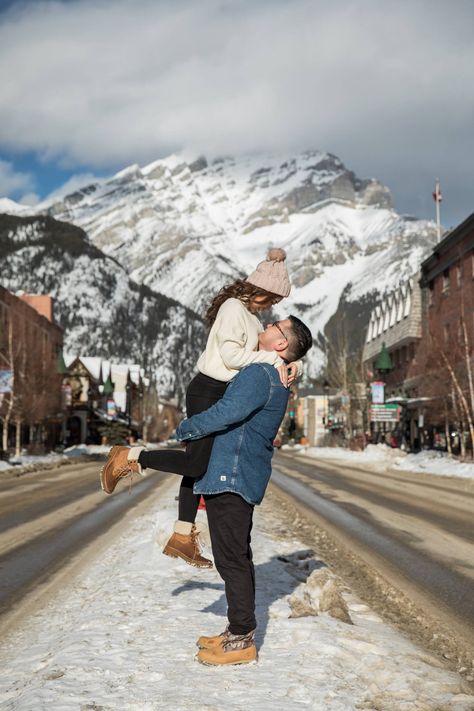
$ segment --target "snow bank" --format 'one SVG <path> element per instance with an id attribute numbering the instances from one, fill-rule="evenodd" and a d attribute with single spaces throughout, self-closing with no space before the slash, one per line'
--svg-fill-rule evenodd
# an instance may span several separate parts
<path id="1" fill-rule="evenodd" d="M 397 469 L 415 472 L 425 472 L 439 475 L 474 479 L 474 463 L 468 462 L 461 462 L 455 459 L 449 458 L 446 453 L 433 451 L 424 451 L 416 454 L 408 454 L 405 458 L 398 461 L 396 465 Z"/>
<path id="2" fill-rule="evenodd" d="M 64 454 L 68 457 L 75 457 L 87 455 L 100 454 L 106 454 L 110 451 L 111 447 L 110 445 L 94 445 L 78 444 L 65 449 Z"/>
<path id="3" fill-rule="evenodd" d="M 382 444 L 368 446 L 364 451 L 353 451 L 338 447 L 308 447 L 304 449 L 299 449 L 296 454 L 316 459 L 337 460 L 343 460 L 361 464 L 368 463 L 380 463 L 382 467 L 414 472 L 421 472 L 443 476 L 467 478 L 474 479 L 474 463 L 462 462 L 448 457 L 446 453 L 429 450 L 414 454 L 407 454 L 399 449 L 389 447 Z"/>
<path id="4" fill-rule="evenodd" d="M 223 584 L 215 570 L 197 570 L 160 554 L 175 517 L 177 485 L 170 488 L 165 502 L 155 494 L 156 510 L 137 519 L 86 571 L 79 574 L 59 596 L 28 620 L 0 645 L 0 706 L 6 711 L 73 711 L 95 709 L 110 711 L 157 711 L 164 709 L 215 711 L 273 711 L 278 708 L 287 711 L 350 711 L 356 709 L 468 711 L 474 702 L 457 674 L 444 670 L 439 661 L 402 637 L 352 594 L 343 593 L 353 624 L 347 624 L 318 609 L 318 615 L 290 618 L 289 598 L 313 571 L 323 566 L 291 532 L 281 537 L 284 521 L 265 504 L 256 511 L 253 537 L 256 569 L 259 661 L 257 665 L 226 668 L 203 667 L 194 661 L 198 635 L 222 632 L 227 618 Z"/>
<path id="5" fill-rule="evenodd" d="M 53 452 L 49 453 L 44 455 L 31 455 L 23 454 L 17 457 L 13 457 L 8 461 L 0 461 L 0 470 L 4 470 L 38 464 L 43 463 L 55 463 L 65 459 L 64 455 Z"/>

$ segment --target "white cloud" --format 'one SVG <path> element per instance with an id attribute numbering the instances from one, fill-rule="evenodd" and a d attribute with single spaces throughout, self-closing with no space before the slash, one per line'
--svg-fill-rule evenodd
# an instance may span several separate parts
<path id="1" fill-rule="evenodd" d="M 69 166 L 106 169 L 134 162 L 146 162 L 174 151 L 187 149 L 210 154 L 314 147 L 333 151 L 362 174 L 372 174 L 398 184 L 402 195 L 412 187 L 406 173 L 417 183 L 448 170 L 461 187 L 472 167 L 459 169 L 474 152 L 473 124 L 474 118 L 474 46 L 471 35 L 474 7 L 470 0 L 448 3 L 417 0 L 342 0 L 334 4 L 316 0 L 261 0 L 257 2 L 234 0 L 79 0 L 68 2 L 38 0 L 32 4 L 14 6 L 0 17 L 0 71 L 3 76 L 0 98 L 0 143 L 12 150 L 31 150 Z"/>
<path id="2" fill-rule="evenodd" d="M 33 186 L 34 182 L 32 175 L 28 173 L 15 171 L 12 163 L 4 160 L 0 160 L 0 197 L 5 196 L 9 196 L 19 191 L 28 190 Z"/>
<path id="3" fill-rule="evenodd" d="M 31 192 L 22 196 L 22 197 L 19 202 L 20 204 L 28 206 L 32 206 L 36 205 L 40 202 L 40 198 L 38 194 L 33 192 Z"/>

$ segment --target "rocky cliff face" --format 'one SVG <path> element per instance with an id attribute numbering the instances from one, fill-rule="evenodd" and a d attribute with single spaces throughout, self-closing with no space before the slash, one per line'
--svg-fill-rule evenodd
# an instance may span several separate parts
<path id="1" fill-rule="evenodd" d="M 49 216 L 25 217 L 0 214 L 0 240 L 1 284 L 13 292 L 20 290 L 35 293 L 48 292 L 54 297 L 56 320 L 63 329 L 66 349 L 83 355 L 108 357 L 115 362 L 125 361 L 143 364 L 149 375 L 156 374 L 162 396 L 167 397 L 175 395 L 182 400 L 185 387 L 190 378 L 198 356 L 205 343 L 205 326 L 195 313 L 174 300 L 155 292 L 144 284 L 138 284 L 131 280 L 125 269 L 114 259 L 105 255 L 89 241 L 82 228 L 53 219 Z"/>

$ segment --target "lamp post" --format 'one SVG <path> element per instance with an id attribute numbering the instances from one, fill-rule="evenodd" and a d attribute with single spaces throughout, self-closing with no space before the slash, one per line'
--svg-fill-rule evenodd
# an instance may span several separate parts
<path id="1" fill-rule="evenodd" d="M 325 395 L 325 423 L 324 423 L 326 427 L 328 426 L 329 418 L 329 395 L 330 385 L 327 379 L 323 383 L 323 388 Z"/>
<path id="2" fill-rule="evenodd" d="M 375 370 L 380 374 L 381 380 L 378 382 L 372 382 L 372 404 L 379 404 L 383 406 L 385 402 L 385 394 L 384 389 L 386 384 L 385 379 L 389 373 L 393 368 L 392 360 L 384 342 L 383 343 L 375 364 Z M 386 425 L 384 419 L 383 424 L 383 433 L 385 438 Z M 375 399 L 374 395 L 377 391 L 377 398 Z M 375 385 L 379 386 L 376 392 Z"/>

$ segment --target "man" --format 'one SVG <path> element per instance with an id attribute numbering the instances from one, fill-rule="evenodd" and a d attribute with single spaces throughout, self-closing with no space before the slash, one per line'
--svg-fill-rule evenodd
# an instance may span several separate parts
<path id="1" fill-rule="evenodd" d="M 254 639 L 256 623 L 255 616 L 255 580 L 250 539 L 254 506 L 261 503 L 271 474 L 271 460 L 273 452 L 273 441 L 287 408 L 288 390 L 282 385 L 277 369 L 266 364 L 253 364 L 243 369 L 231 382 L 221 400 L 207 410 L 182 422 L 177 429 L 177 438 L 185 442 L 216 433 L 207 473 L 195 483 L 193 492 L 204 495 L 215 565 L 224 582 L 228 606 L 228 626 L 223 633 L 214 637 L 201 637 L 197 643 L 200 648 L 197 658 L 202 663 L 212 665 L 241 664 L 256 661 L 257 655 Z M 279 353 L 287 362 L 301 359 L 313 344 L 310 330 L 296 317 L 291 316 L 267 327 L 259 336 L 259 349 L 271 350 L 282 334 L 287 341 L 287 348 Z"/>

